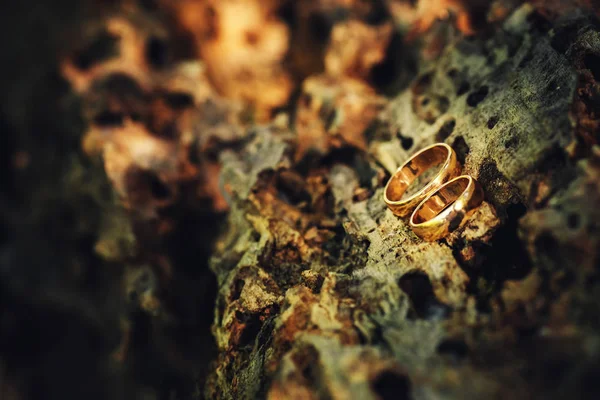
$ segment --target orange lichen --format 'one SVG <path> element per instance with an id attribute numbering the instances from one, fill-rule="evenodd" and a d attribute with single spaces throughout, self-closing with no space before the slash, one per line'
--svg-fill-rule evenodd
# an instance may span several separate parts
<path id="1" fill-rule="evenodd" d="M 193 150 L 198 154 L 211 149 L 215 135 L 219 137 L 219 143 L 238 140 L 242 130 L 234 130 L 232 126 L 240 126 L 241 107 L 219 97 L 208 79 L 206 64 L 197 60 L 178 62 L 171 61 L 158 67 L 152 63 L 152 58 L 148 53 L 148 43 L 166 35 L 166 30 L 142 12 L 132 3 L 127 3 L 119 17 L 110 17 L 91 28 L 85 43 L 94 43 L 98 36 L 111 38 L 113 50 L 99 58 L 94 54 L 82 63 L 79 59 L 88 50 L 82 49 L 61 62 L 62 74 L 83 98 L 84 114 L 90 123 L 82 142 L 83 150 L 91 156 L 101 156 L 107 173 L 117 193 L 125 205 L 146 218 L 156 217 L 158 209 L 171 204 L 176 198 L 182 183 L 194 180 L 198 199 L 211 199 L 215 209 L 222 211 L 228 207 L 220 189 L 218 179 L 219 166 L 215 160 L 191 160 Z M 169 226 L 164 220 L 160 226 Z"/>
<path id="2" fill-rule="evenodd" d="M 140 123 L 126 121 L 123 127 L 108 129 L 94 127 L 88 132 L 84 141 L 84 150 L 90 153 L 101 151 L 103 156 L 105 170 L 116 191 L 128 207 L 135 207 L 136 211 L 147 216 L 153 216 L 154 208 L 169 204 L 173 199 L 174 192 L 176 188 L 173 183 L 181 179 L 190 178 L 195 175 L 195 169 L 189 164 L 185 162 L 186 158 L 180 153 L 186 149 L 180 148 L 174 143 L 154 136 Z M 156 184 L 168 193 L 156 194 Z"/>
<path id="3" fill-rule="evenodd" d="M 186 0 L 175 3 L 164 3 L 168 7 L 172 7 L 182 27 L 193 35 L 198 53 L 206 63 L 210 78 L 217 90 L 226 97 L 242 101 L 253 106 L 259 120 L 267 120 L 273 109 L 286 103 L 293 88 L 292 80 L 282 64 L 288 48 L 289 34 L 287 26 L 277 18 L 277 9 L 281 5 L 279 1 L 235 0 Z"/>
<path id="4" fill-rule="evenodd" d="M 466 6 L 467 1 L 461 0 L 419 0 L 417 3 L 417 18 L 414 23 L 408 36 L 409 40 L 429 30 L 434 23 L 438 20 L 444 20 L 449 18 L 452 13 L 456 16 L 456 27 L 463 33 L 469 35 L 474 34 L 470 15 Z"/>
<path id="5" fill-rule="evenodd" d="M 459 31 L 466 35 L 474 34 L 474 30 L 472 18 L 472 5 L 478 1 L 468 0 L 417 0 L 414 5 L 407 1 L 403 0 L 390 1 L 390 11 L 397 21 L 398 21 L 411 27 L 407 35 L 407 40 L 411 41 L 422 35 L 431 29 L 437 20 L 446 20 L 452 18 L 454 24 Z"/>
<path id="6" fill-rule="evenodd" d="M 365 130 L 383 107 L 385 102 L 371 87 L 360 81 L 352 79 L 338 79 L 326 76 L 317 76 L 304 81 L 301 98 L 297 110 L 295 126 L 298 137 L 296 155 L 296 159 L 300 159 L 311 149 L 325 153 L 330 147 L 337 148 L 347 145 L 362 149 L 366 148 Z"/>
<path id="7" fill-rule="evenodd" d="M 391 23 L 374 26 L 355 20 L 351 20 L 346 22 L 337 24 L 333 28 L 329 45 L 325 58 L 325 66 L 327 73 L 333 76 L 345 76 L 368 80 L 373 67 L 382 62 L 386 56 L 386 51 L 391 39 L 393 30 Z"/>

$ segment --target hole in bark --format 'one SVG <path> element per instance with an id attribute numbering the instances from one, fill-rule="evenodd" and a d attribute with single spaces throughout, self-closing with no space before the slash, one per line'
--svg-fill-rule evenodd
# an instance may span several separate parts
<path id="1" fill-rule="evenodd" d="M 308 93 L 303 93 L 300 97 L 298 101 L 298 104 L 301 106 L 306 107 L 310 107 L 310 106 L 312 102 L 312 96 Z"/>
<path id="2" fill-rule="evenodd" d="M 142 89 L 134 79 L 128 75 L 121 73 L 115 73 L 110 75 L 102 82 L 108 91 L 113 92 L 118 95 L 129 95 L 137 97 L 143 97 L 144 93 Z M 100 88 L 94 87 L 93 90 L 97 90 Z"/>
<path id="3" fill-rule="evenodd" d="M 558 243 L 554 236 L 549 232 L 543 232 L 535 239 L 535 243 L 536 250 L 542 253 L 554 252 L 554 249 L 558 249 Z"/>
<path id="4" fill-rule="evenodd" d="M 411 137 L 407 137 L 403 136 L 399 131 L 397 135 L 401 142 L 401 145 L 404 150 L 410 150 L 412 147 L 414 143 L 414 141 Z"/>
<path id="5" fill-rule="evenodd" d="M 367 13 L 363 14 L 361 19 L 366 23 L 370 25 L 379 25 L 387 21 L 390 17 L 387 7 L 386 2 L 381 0 L 372 1 Z"/>
<path id="6" fill-rule="evenodd" d="M 146 57 L 150 64 L 155 67 L 164 67 L 168 63 L 169 55 L 168 46 L 165 40 L 155 37 L 150 37 L 146 45 Z"/>
<path id="7" fill-rule="evenodd" d="M 532 28 L 544 33 L 550 30 L 554 26 L 548 19 L 538 12 L 533 12 L 526 18 Z"/>
<path id="8" fill-rule="evenodd" d="M 467 355 L 469 350 L 467 345 L 463 340 L 455 339 L 447 339 L 438 344 L 437 353 L 450 356 L 457 361 L 461 360 Z"/>
<path id="9" fill-rule="evenodd" d="M 176 110 L 179 110 L 193 106 L 194 102 L 193 98 L 190 94 L 182 92 L 172 92 L 170 93 L 164 93 L 163 97 L 168 106 Z"/>
<path id="10" fill-rule="evenodd" d="M 315 383 L 318 379 L 317 372 L 317 368 L 319 360 L 319 355 L 315 348 L 311 346 L 306 346 L 292 355 L 292 359 L 297 368 L 300 370 L 303 376 L 309 383 Z"/>
<path id="11" fill-rule="evenodd" d="M 452 78 L 456 78 L 458 75 L 458 70 L 455 68 L 451 68 L 447 73 L 448 77 Z"/>
<path id="12" fill-rule="evenodd" d="M 400 74 L 406 67 L 402 68 L 402 63 L 406 61 L 398 50 L 403 48 L 403 37 L 398 33 L 394 33 L 386 49 L 385 57 L 382 62 L 374 66 L 369 74 L 370 80 L 377 89 L 382 92 L 391 95 L 395 95 L 398 89 L 394 89 L 394 84 L 399 78 Z"/>
<path id="13" fill-rule="evenodd" d="M 499 117 L 495 116 L 491 116 L 487 122 L 487 125 L 488 129 L 493 129 L 499 121 Z"/>
<path id="14" fill-rule="evenodd" d="M 304 178 L 302 176 L 291 171 L 283 171 L 277 176 L 276 187 L 278 190 L 278 196 L 287 203 L 295 205 L 304 202 L 310 203 L 311 199 L 310 193 L 306 189 Z"/>
<path id="15" fill-rule="evenodd" d="M 337 111 L 336 110 L 332 105 L 328 104 L 324 104 L 320 109 L 319 112 L 319 116 L 320 118 L 323 122 L 325 130 L 330 130 L 333 125 L 334 122 L 337 115 Z"/>
<path id="16" fill-rule="evenodd" d="M 465 82 L 462 82 L 457 90 L 457 96 L 461 96 L 466 93 L 470 90 L 470 85 L 468 82 L 464 81 Z"/>
<path id="17" fill-rule="evenodd" d="M 241 334 L 238 342 L 241 347 L 246 346 L 252 346 L 260 331 L 262 324 L 259 314 L 247 313 L 243 313 L 239 311 L 236 311 L 236 318 L 245 325 Z"/>
<path id="18" fill-rule="evenodd" d="M 97 37 L 87 48 L 75 54 L 73 61 L 76 67 L 82 70 L 87 70 L 95 64 L 102 61 L 117 55 L 117 50 L 116 46 L 118 38 L 106 32 L 104 32 Z"/>
<path id="19" fill-rule="evenodd" d="M 134 79 L 127 75 L 122 73 L 114 73 L 103 79 L 98 80 L 93 83 L 91 90 L 97 93 L 105 93 L 109 96 L 111 103 L 116 105 L 118 109 L 124 116 L 128 116 L 141 118 L 141 114 L 147 105 L 147 96 L 143 90 Z M 116 112 L 116 109 L 111 109 L 110 112 Z"/>
<path id="20" fill-rule="evenodd" d="M 253 242 L 257 243 L 259 242 L 261 237 L 260 233 L 256 231 L 252 231 L 250 235 L 250 241 Z"/>
<path id="21" fill-rule="evenodd" d="M 519 219 L 527 212 L 526 206 L 521 203 L 510 204 L 506 209 L 507 219 L 504 226 L 498 229 L 494 235 L 490 243 L 490 252 L 488 260 L 498 266 L 499 270 L 493 274 L 495 279 L 523 279 L 531 270 L 532 266 L 530 262 L 528 254 L 518 236 L 517 231 Z M 501 266 L 505 266 L 500 274 Z"/>
<path id="22" fill-rule="evenodd" d="M 466 142 L 462 136 L 458 136 L 453 143 L 451 147 L 454 149 L 457 155 L 457 159 L 464 165 L 466 158 L 470 151 L 470 149 Z"/>
<path id="23" fill-rule="evenodd" d="M 504 146 L 506 149 L 513 148 L 517 146 L 519 142 L 519 140 L 517 136 L 512 136 L 505 141 Z"/>
<path id="24" fill-rule="evenodd" d="M 321 13 L 314 12 L 309 16 L 308 21 L 308 26 L 310 26 L 312 35 L 316 40 L 324 42 L 328 40 L 331 32 L 332 27 L 332 23 Z"/>
<path id="25" fill-rule="evenodd" d="M 180 133 L 177 126 L 176 121 L 169 121 L 162 124 L 162 126 L 158 126 L 155 128 L 153 133 L 160 137 L 168 139 L 174 139 L 178 137 Z"/>
<path id="26" fill-rule="evenodd" d="M 94 117 L 94 121 L 97 125 L 102 126 L 121 126 L 123 123 L 124 117 L 121 113 L 117 113 L 108 111 L 104 111 Z"/>
<path id="27" fill-rule="evenodd" d="M 160 181 L 156 174 L 150 171 L 134 168 L 130 168 L 127 172 L 125 178 L 127 193 L 132 204 L 141 204 L 148 200 L 149 197 L 159 200 L 164 200 L 169 198 L 171 194 L 169 188 Z"/>
<path id="28" fill-rule="evenodd" d="M 245 280 L 243 279 L 237 279 L 233 285 L 233 289 L 231 295 L 231 300 L 234 301 L 239 299 L 241 295 L 241 293 L 245 285 Z"/>
<path id="29" fill-rule="evenodd" d="M 428 276 L 421 272 L 411 272 L 401 277 L 398 284 L 402 291 L 408 295 L 411 301 L 415 315 L 409 317 L 414 317 L 427 319 L 432 318 L 444 318 L 450 312 L 449 307 L 440 302 L 435 296 L 431 283 Z"/>
<path id="30" fill-rule="evenodd" d="M 324 281 L 324 277 L 320 275 L 315 279 L 310 288 L 312 293 L 317 294 L 319 294 L 323 285 Z"/>
<path id="31" fill-rule="evenodd" d="M 598 55 L 592 54 L 587 54 L 584 58 L 584 64 L 587 69 L 590 70 L 596 81 L 600 81 L 600 58 Z"/>
<path id="32" fill-rule="evenodd" d="M 152 195 L 155 199 L 162 200 L 168 199 L 170 196 L 170 191 L 168 187 L 162 183 L 158 177 L 154 174 L 149 174 L 150 183 L 150 187 Z"/>
<path id="33" fill-rule="evenodd" d="M 372 390 L 378 395 L 381 400 L 407 400 L 412 398 L 411 393 L 411 384 L 410 379 L 406 376 L 394 371 L 383 371 L 372 381 Z"/>
<path id="34" fill-rule="evenodd" d="M 557 52 L 561 53 L 565 53 L 569 48 L 573 42 L 576 38 L 580 27 L 578 24 L 574 24 L 561 27 L 555 27 L 555 32 L 554 36 L 551 41 L 551 45 Z"/>
<path id="35" fill-rule="evenodd" d="M 570 213 L 567 218 L 567 224 L 569 228 L 574 230 L 580 227 L 580 216 L 576 213 Z"/>
<path id="36" fill-rule="evenodd" d="M 524 216 L 527 212 L 527 208 L 524 204 L 520 203 L 516 203 L 509 205 L 507 208 L 507 215 L 509 219 L 513 220 L 517 220 Z"/>
<path id="37" fill-rule="evenodd" d="M 417 78 L 416 82 L 413 87 L 412 90 L 415 95 L 419 95 L 424 93 L 431 84 L 431 83 L 433 79 L 433 72 L 429 72 L 422 75 L 418 78 Z"/>
<path id="38" fill-rule="evenodd" d="M 522 279 L 531 272 L 532 265 L 527 252 L 517 233 L 519 219 L 526 213 L 527 209 L 523 203 L 515 203 L 508 206 L 505 211 L 506 215 L 505 223 L 495 233 L 489 244 L 474 243 L 473 248 L 476 254 L 475 269 L 468 268 L 464 269 L 471 274 L 471 280 L 468 291 L 477 295 L 478 299 L 477 306 L 479 310 L 488 312 L 490 309 L 488 300 L 496 291 L 501 289 L 504 281 Z M 480 267 L 485 264 L 485 268 Z"/>
<path id="39" fill-rule="evenodd" d="M 421 104 L 423 106 L 425 106 L 429 104 L 430 103 L 430 99 L 426 97 L 422 99 Z"/>
<path id="40" fill-rule="evenodd" d="M 470 94 L 467 98 L 467 104 L 472 107 L 476 107 L 480 102 L 484 100 L 487 95 L 489 91 L 489 88 L 487 86 L 483 86 L 478 89 Z"/>
<path id="41" fill-rule="evenodd" d="M 448 138 L 452 133 L 455 127 L 456 123 L 455 119 L 450 119 L 444 123 L 438 132 L 436 136 L 436 139 L 440 142 L 441 142 Z"/>

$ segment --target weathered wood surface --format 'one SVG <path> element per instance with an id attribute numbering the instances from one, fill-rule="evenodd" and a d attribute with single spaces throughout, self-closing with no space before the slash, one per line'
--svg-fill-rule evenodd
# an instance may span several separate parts
<path id="1" fill-rule="evenodd" d="M 6 45 L 7 53 L 30 54 L 0 74 L 8 93 L 0 103 L 1 152 L 7 190 L 0 198 L 0 305 L 0 385 L 0 393 L 11 399 L 63 398 L 369 399 L 532 398 L 597 397 L 599 284 L 600 200 L 600 24 L 584 0 L 560 2 L 538 0 L 520 5 L 518 1 L 393 0 L 376 2 L 320 0 L 302 2 L 241 0 L 122 1 L 83 10 L 69 2 L 37 8 L 50 28 L 46 50 L 26 53 L 41 43 L 22 34 L 37 24 L 24 3 L 15 3 L 15 19 L 0 25 L 13 37 L 25 38 Z M 385 207 L 381 192 L 392 171 L 416 151 L 439 140 L 452 145 L 467 172 L 483 185 L 486 201 L 464 228 L 437 242 L 425 243 Z M 72 25 L 61 24 L 58 11 L 73 8 Z M 249 16 L 240 21 L 230 10 Z"/>
<path id="2" fill-rule="evenodd" d="M 598 258 L 598 217 L 595 205 L 598 198 L 598 150 L 578 164 L 571 161 L 566 151 L 576 140 L 571 112 L 578 80 L 573 61 L 577 52 L 600 51 L 598 29 L 567 18 L 562 24 L 581 29 L 566 40 L 560 29 L 537 25 L 528 6 L 518 9 L 491 38 L 459 40 L 444 49 L 441 57 L 423 66 L 412 84 L 389 103 L 372 126 L 366 151 L 331 155 L 327 165 L 294 162 L 293 134 L 270 126 L 253 131 L 243 152 L 222 154 L 222 181 L 232 205 L 226 230 L 211 263 L 220 284 L 213 330 L 219 347 L 219 358 L 206 390 L 210 398 L 244 398 L 529 398 L 533 395 L 554 397 L 579 390 L 598 355 L 595 335 L 576 323 L 575 314 L 584 320 L 593 315 L 570 297 L 591 299 L 580 291 Z M 415 151 L 437 141 L 446 141 L 457 151 L 466 172 L 477 178 L 485 189 L 486 201 L 465 229 L 441 241 L 427 244 L 416 237 L 404 222 L 385 208 L 381 192 L 389 173 Z M 326 103 L 315 89 L 309 101 Z M 556 41 L 570 40 L 560 49 Z"/>

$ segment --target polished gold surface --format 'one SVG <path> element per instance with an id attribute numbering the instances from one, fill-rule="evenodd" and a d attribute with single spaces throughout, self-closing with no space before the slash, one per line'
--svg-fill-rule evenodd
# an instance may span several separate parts
<path id="1" fill-rule="evenodd" d="M 472 214 L 482 202 L 484 195 L 481 187 L 473 177 L 467 175 L 463 175 L 450 180 L 420 203 L 411 216 L 410 225 L 416 235 L 427 241 L 432 241 L 440 239 L 463 226 Z"/>
<path id="2" fill-rule="evenodd" d="M 384 201 L 393 213 L 398 216 L 403 217 L 410 214 L 413 209 L 424 199 L 443 184 L 461 173 L 461 166 L 457 159 L 456 154 L 451 147 L 444 143 L 437 143 L 426 148 L 418 152 L 414 155 L 398 169 L 388 182 L 384 191 Z M 437 166 L 439 170 L 431 180 L 413 195 L 403 198 L 411 184 L 424 173 Z"/>

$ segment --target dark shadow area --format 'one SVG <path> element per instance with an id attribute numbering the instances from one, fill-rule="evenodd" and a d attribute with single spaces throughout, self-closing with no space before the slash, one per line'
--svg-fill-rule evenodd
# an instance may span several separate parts
<path id="1" fill-rule="evenodd" d="M 58 67 L 65 54 L 74 54 L 75 66 L 85 71 L 115 54 L 115 38 L 105 33 L 90 43 L 82 43 L 81 31 L 91 19 L 98 19 L 114 2 L 49 0 L 33 2 L 9 2 L 0 6 L 0 40 L 3 57 L 0 66 L 0 199 L 0 400 L 61 399 L 146 399 L 150 391 L 156 400 L 192 399 L 202 383 L 216 348 L 210 331 L 216 288 L 215 278 L 208 268 L 208 260 L 222 216 L 211 214 L 203 204 L 180 211 L 186 215 L 169 215 L 179 223 L 177 229 L 167 236 L 150 233 L 136 237 L 140 250 L 156 246 L 172 258 L 173 277 L 169 285 L 160 285 L 159 294 L 170 314 L 162 320 L 131 306 L 123 287 L 123 278 L 129 262 L 155 264 L 146 258 L 150 252 L 142 252 L 116 261 L 100 256 L 97 246 L 108 213 L 120 210 L 102 165 L 82 151 L 82 136 L 86 128 L 81 101 L 60 76 Z M 102 87 L 112 95 L 113 104 L 98 104 L 96 114 L 88 117 L 102 127 L 121 126 L 125 118 L 142 121 L 146 95 L 137 84 L 124 75 L 115 74 Z M 172 195 L 157 176 L 139 170 L 136 179 L 153 199 L 166 200 Z M 161 68 L 172 59 L 169 47 L 159 38 L 152 38 L 144 51 L 154 67 Z M 176 109 L 188 107 L 191 100 L 184 96 L 170 95 L 165 100 Z"/>
<path id="2" fill-rule="evenodd" d="M 397 284 L 403 292 L 407 294 L 411 301 L 412 307 L 409 313 L 409 319 L 415 319 L 419 318 L 426 319 L 435 319 L 444 318 L 449 315 L 451 308 L 438 300 L 435 295 L 430 281 L 428 276 L 421 272 L 412 272 L 402 276 Z"/>
<path id="3" fill-rule="evenodd" d="M 411 384 L 410 379 L 406 376 L 394 371 L 383 371 L 376 377 L 372 383 L 373 391 L 383 400 L 409 400 L 413 398 L 411 391 Z"/>

